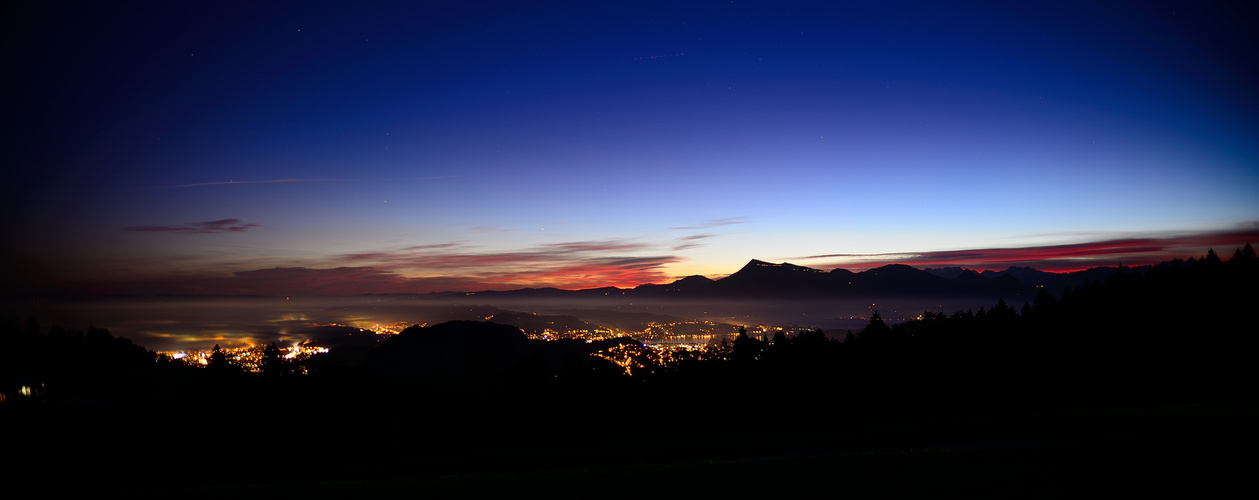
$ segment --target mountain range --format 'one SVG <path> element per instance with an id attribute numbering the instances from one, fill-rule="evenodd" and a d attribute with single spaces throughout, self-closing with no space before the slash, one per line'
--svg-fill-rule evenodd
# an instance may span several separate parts
<path id="1" fill-rule="evenodd" d="M 475 295 L 539 297 L 559 297 L 620 295 L 638 298 L 703 299 L 835 298 L 890 297 L 968 297 L 1030 300 L 1042 289 L 1054 295 L 1087 282 L 1105 280 L 1118 271 L 1117 267 L 1101 267 L 1067 273 L 1052 273 L 1028 267 L 1011 267 L 1005 270 L 976 272 L 958 267 L 919 269 L 900 264 L 891 264 L 859 272 L 838 268 L 828 271 L 785 263 L 771 263 L 753 259 L 735 273 L 716 280 L 701 276 L 689 276 L 667 284 L 646 284 L 627 289 L 608 287 L 573 291 L 553 288 L 528 288 L 519 290 L 479 292 Z"/>

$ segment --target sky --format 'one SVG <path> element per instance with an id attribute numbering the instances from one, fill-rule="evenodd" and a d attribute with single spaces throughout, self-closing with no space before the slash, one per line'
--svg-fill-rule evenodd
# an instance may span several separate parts
<path id="1" fill-rule="evenodd" d="M 9 294 L 184 294 L 323 295 L 544 287 L 585 288 L 661 283 L 696 274 L 719 278 L 753 259 L 855 271 L 889 263 L 995 269 L 1024 264 L 1051 271 L 1186 258 L 1259 242 L 1259 100 L 1259 9 L 1244 2 L 727 2 L 676 2 L 7 2 L 3 8 L 3 102 L 6 233 L 1 271 Z"/>

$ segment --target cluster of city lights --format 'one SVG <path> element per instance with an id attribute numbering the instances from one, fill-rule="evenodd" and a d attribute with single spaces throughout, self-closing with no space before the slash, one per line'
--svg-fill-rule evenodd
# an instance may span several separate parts
<path id="1" fill-rule="evenodd" d="M 262 361 L 267 345 L 259 344 L 237 347 L 219 348 L 229 362 L 247 371 L 256 372 L 261 371 Z M 177 361 L 194 366 L 205 367 L 209 366 L 213 351 L 199 350 L 189 350 L 185 351 L 169 351 L 159 352 L 159 356 L 165 356 L 172 360 Z M 328 348 L 299 344 L 283 347 L 279 347 L 282 358 L 291 361 L 303 361 L 315 355 L 328 352 Z"/>
<path id="2" fill-rule="evenodd" d="M 521 331 L 529 339 L 547 341 L 566 339 L 584 340 L 588 343 L 616 338 L 632 338 L 636 342 L 620 344 L 591 354 L 615 364 L 631 375 L 670 366 L 687 359 L 696 360 L 721 355 L 720 346 L 735 339 L 741 328 L 731 324 L 692 320 L 686 321 L 646 323 L 640 331 L 626 331 L 618 329 L 586 326 L 573 328 L 546 328 L 540 331 Z M 251 372 L 261 371 L 266 344 L 256 344 L 247 346 L 220 348 L 229 362 Z M 355 322 L 351 324 L 331 323 L 319 325 L 352 328 L 384 337 L 398 334 L 417 323 L 398 321 L 391 323 Z M 286 361 L 304 361 L 315 355 L 328 352 L 327 348 L 311 345 L 307 342 L 280 347 L 281 355 Z M 194 366 L 208 367 L 213 353 L 207 350 L 189 350 L 158 353 L 173 360 Z M 749 337 L 769 341 L 776 333 L 795 331 L 797 327 L 755 325 L 744 328 Z"/>

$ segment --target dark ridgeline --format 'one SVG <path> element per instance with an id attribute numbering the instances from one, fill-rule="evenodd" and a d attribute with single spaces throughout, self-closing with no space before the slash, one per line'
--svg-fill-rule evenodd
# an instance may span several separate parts
<path id="1" fill-rule="evenodd" d="M 630 339 L 613 339 L 594 342 L 572 339 L 549 341 L 527 339 L 519 327 L 487 322 L 467 321 L 452 321 L 428 327 L 413 326 L 388 339 L 370 355 L 365 367 L 374 375 L 425 393 L 445 396 L 480 395 L 492 394 L 500 398 L 536 397 L 553 389 L 574 390 L 615 389 L 622 369 L 604 359 L 591 356 L 595 352 L 626 342 L 638 344 Z"/>
<path id="2" fill-rule="evenodd" d="M 19 406 L 32 401 L 49 402 L 56 404 L 87 406 L 109 404 L 115 399 L 133 401 L 147 397 L 158 359 L 156 354 L 123 338 L 114 337 L 105 329 L 90 327 L 86 331 L 72 330 L 59 327 L 42 328 L 32 315 L 24 324 L 14 316 L 6 319 L 0 341 L 0 374 L 6 407 Z M 29 393 L 30 397 L 12 397 L 23 392 Z"/>
<path id="3" fill-rule="evenodd" d="M 1187 465 L 1182 454 L 1194 454 L 1195 463 L 1232 469 L 1215 452 L 1223 439 L 1248 449 L 1256 443 L 1246 436 L 1254 415 L 1256 370 L 1253 308 L 1259 301 L 1259 261 L 1249 244 L 1225 261 L 1212 252 L 1199 259 L 1078 275 L 1081 284 L 1056 293 L 1015 288 L 1019 272 L 1039 280 L 1045 276 L 1018 270 L 990 278 L 963 271 L 950 279 L 902 266 L 888 266 L 858 274 L 755 262 L 722 281 L 695 278 L 634 290 L 657 294 L 755 294 L 840 293 L 844 286 L 895 293 L 895 286 L 922 291 L 1018 289 L 1018 293 L 972 312 L 924 312 L 920 319 L 890 326 L 876 314 L 862 331 L 781 331 L 768 340 L 741 335 L 704 353 L 684 354 L 661 363 L 636 341 L 529 341 L 518 326 L 466 321 L 411 328 L 376 347 L 341 356 L 339 347 L 306 363 L 310 376 L 297 376 L 272 352 L 263 357 L 264 373 L 185 367 L 96 329 L 78 333 L 10 319 L 4 324 L 2 362 L 7 420 L 29 429 L 12 449 L 27 459 L 21 473 L 58 475 L 43 465 L 65 459 L 45 440 L 63 437 L 84 443 L 79 460 L 96 460 L 95 480 L 123 471 L 107 458 L 142 435 L 210 437 L 255 432 L 260 444 L 300 432 L 322 436 L 302 451 L 233 454 L 231 463 L 238 471 L 307 474 L 313 469 L 336 477 L 377 478 L 488 470 L 533 470 L 601 463 L 646 462 L 818 452 L 830 457 L 814 464 L 837 463 L 833 449 L 887 448 L 939 442 L 1006 443 L 1050 439 L 1138 439 L 1123 446 L 1066 453 L 1053 463 L 1133 461 L 1109 482 L 1105 475 L 1090 480 L 1104 492 L 1159 490 L 1158 483 L 1132 486 L 1140 477 L 1156 481 Z M 221 464 L 215 455 L 193 453 L 174 461 L 149 460 L 149 485 L 174 485 Z M 590 353 L 613 348 L 639 363 L 632 375 Z M 20 385 L 37 387 L 35 397 L 14 396 Z M 677 429 L 673 434 L 645 434 L 656 429 Z M 1194 483 L 1192 474 L 1175 485 Z"/>
<path id="4" fill-rule="evenodd" d="M 667 284 L 645 284 L 629 289 L 609 287 L 581 290 L 563 290 L 551 288 L 477 292 L 478 295 L 505 297 L 549 298 L 598 297 L 615 294 L 635 298 L 696 299 L 748 299 L 789 298 L 793 299 L 880 298 L 1000 298 L 1030 300 L 1042 288 L 1058 296 L 1065 289 L 1081 286 L 1086 280 L 1098 281 L 1114 273 L 1116 268 L 1097 268 L 1071 273 L 1050 273 L 1028 268 L 1012 267 L 1000 272 L 987 271 L 980 273 L 959 268 L 945 268 L 921 270 L 903 264 L 891 264 L 859 272 L 837 268 L 827 271 L 785 263 L 775 264 L 753 259 L 738 271 L 717 281 L 703 276 L 689 276 Z"/>

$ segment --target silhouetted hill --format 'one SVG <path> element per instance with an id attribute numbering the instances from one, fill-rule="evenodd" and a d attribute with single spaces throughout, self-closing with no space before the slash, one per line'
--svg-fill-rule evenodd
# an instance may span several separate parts
<path id="1" fill-rule="evenodd" d="M 566 340 L 556 341 L 528 340 L 519 327 L 496 323 L 476 321 L 452 321 L 427 327 L 413 326 L 388 339 L 370 354 L 367 367 L 378 376 L 440 393 L 478 391 L 519 393 L 549 388 L 557 384 L 582 384 L 590 377 L 615 376 L 621 372 L 619 368 L 589 354 L 626 340 L 622 339 L 594 342 Z"/>
<path id="2" fill-rule="evenodd" d="M 1104 281 L 1115 275 L 1118 270 L 1116 267 L 1098 267 L 1079 271 L 1058 274 L 1052 279 L 1044 285 L 1044 289 L 1054 295 L 1060 295 L 1064 290 L 1081 287 L 1090 281 L 1094 283 Z"/>
<path id="3" fill-rule="evenodd" d="M 960 288 L 970 290 L 981 290 L 990 285 L 989 279 L 984 277 L 979 273 L 972 270 L 965 270 L 956 277 L 952 279 L 953 284 Z"/>
<path id="4" fill-rule="evenodd" d="M 374 373 L 392 379 L 407 380 L 437 387 L 463 385 L 494 385 L 512 365 L 522 360 L 528 353 L 528 341 L 519 328 L 503 324 L 469 321 L 453 321 L 427 327 L 413 326 L 386 340 L 371 355 L 368 363 Z"/>
<path id="5" fill-rule="evenodd" d="M 540 297 L 562 297 L 571 295 L 574 291 L 550 287 L 537 288 L 527 287 L 522 289 L 501 291 L 482 291 L 473 293 L 473 295 L 482 295 L 492 297 L 512 297 L 517 296 Z M 468 293 L 458 292 L 451 295 L 468 295 Z"/>
<path id="6" fill-rule="evenodd" d="M 559 332 L 582 330 L 592 331 L 598 329 L 603 329 L 598 325 L 592 324 L 575 316 L 567 315 L 540 315 L 536 313 L 531 313 L 511 311 L 505 311 L 488 317 L 487 321 L 509 325 L 517 327 L 529 334 L 541 335 L 548 330 Z"/>
<path id="7" fill-rule="evenodd" d="M 905 265 L 893 264 L 857 273 L 842 269 L 826 271 L 785 263 L 776 264 L 752 259 L 748 264 L 735 273 L 716 281 L 700 277 L 689 277 L 667 285 L 642 286 L 634 289 L 634 294 L 646 296 L 668 296 L 701 299 L 713 298 L 730 299 L 781 298 L 803 299 L 812 298 L 860 298 L 874 296 L 880 297 L 969 296 L 992 298 L 1004 297 L 1014 299 L 1031 297 L 1035 289 L 1012 279 L 985 279 L 973 272 L 950 279 Z"/>
<path id="8" fill-rule="evenodd" d="M 955 279 L 968 269 L 956 266 L 950 266 L 952 267 L 932 268 L 924 268 L 923 270 L 934 275 L 949 279 Z"/>
<path id="9" fill-rule="evenodd" d="M 773 264 L 753 259 L 738 271 L 716 282 L 719 293 L 726 296 L 802 296 L 827 291 L 826 272 L 787 263 Z"/>
<path id="10" fill-rule="evenodd" d="M 1043 287 L 1060 277 L 1061 274 L 1042 271 L 1029 267 L 1012 266 L 1001 271 L 986 270 L 976 273 L 980 278 L 991 279 L 1008 275 L 1013 277 L 1022 285 L 1034 287 Z M 928 268 L 922 269 L 931 274 L 948 279 L 954 279 L 960 277 L 966 272 L 976 272 L 961 267 L 954 266 L 939 268 Z"/>
<path id="11" fill-rule="evenodd" d="M 973 275 L 983 282 L 971 282 L 972 289 L 970 295 L 977 295 L 977 293 L 984 293 L 995 291 L 1002 297 L 1019 297 L 1026 298 L 1029 291 L 1029 287 L 1035 287 L 1035 285 L 1028 285 L 1012 275 L 998 275 L 994 277 L 987 277 L 972 271 Z"/>
<path id="12" fill-rule="evenodd" d="M 679 294 L 694 295 L 700 295 L 712 292 L 716 287 L 716 281 L 703 276 L 693 275 L 681 279 L 668 284 L 644 284 L 634 288 L 633 291 L 636 295 L 653 296 L 660 295 L 675 295 Z"/>
<path id="13" fill-rule="evenodd" d="M 1060 276 L 1058 273 L 1053 273 L 1042 271 L 1029 267 L 1022 267 L 1012 266 L 1003 271 L 995 272 L 989 271 L 985 271 L 980 275 L 986 277 L 998 277 L 1007 275 L 1016 279 L 1021 283 L 1028 286 L 1040 287 L 1047 286 Z"/>
<path id="14" fill-rule="evenodd" d="M 324 347 L 331 348 L 352 345 L 368 346 L 375 347 L 379 342 L 381 337 L 372 331 L 354 327 L 344 326 L 313 326 L 302 329 L 294 330 L 294 334 L 306 337 L 308 342 Z"/>
<path id="15" fill-rule="evenodd" d="M 891 264 L 872 269 L 856 274 L 853 278 L 853 282 L 857 289 L 865 293 L 885 296 L 892 295 L 921 296 L 932 296 L 960 292 L 968 288 L 960 285 L 959 282 L 946 280 L 921 270 L 902 264 Z M 960 284 L 965 285 L 965 280 Z"/>
<path id="16" fill-rule="evenodd" d="M 518 290 L 446 293 L 442 296 L 546 299 L 610 297 L 692 299 L 782 299 L 877 298 L 882 299 L 939 297 L 996 299 L 1003 298 L 1015 303 L 1031 300 L 1041 288 L 1057 296 L 1067 289 L 1081 286 L 1087 282 L 1104 281 L 1114 274 L 1118 268 L 1102 267 L 1067 273 L 1051 273 L 1028 267 L 1010 267 L 1005 270 L 976 272 L 958 267 L 918 269 L 904 264 L 891 264 L 856 273 L 842 268 L 827 271 L 786 263 L 772 263 L 753 259 L 735 273 L 717 280 L 701 276 L 689 276 L 667 284 L 645 284 L 627 289 L 608 287 L 580 290 L 565 290 L 554 288 L 526 288 Z M 1195 262 L 1191 259 L 1183 264 L 1191 267 Z"/>
<path id="17" fill-rule="evenodd" d="M 905 265 L 893 264 L 857 273 L 842 269 L 827 271 L 786 263 L 770 263 L 754 259 L 738 271 L 722 279 L 713 280 L 700 276 L 692 276 L 664 285 L 644 285 L 625 291 L 621 294 L 647 298 L 663 297 L 697 299 L 767 299 L 936 297 L 941 296 L 1023 299 L 1032 297 L 1036 288 L 1021 283 L 1015 279 L 985 279 L 973 272 L 950 279 Z"/>

